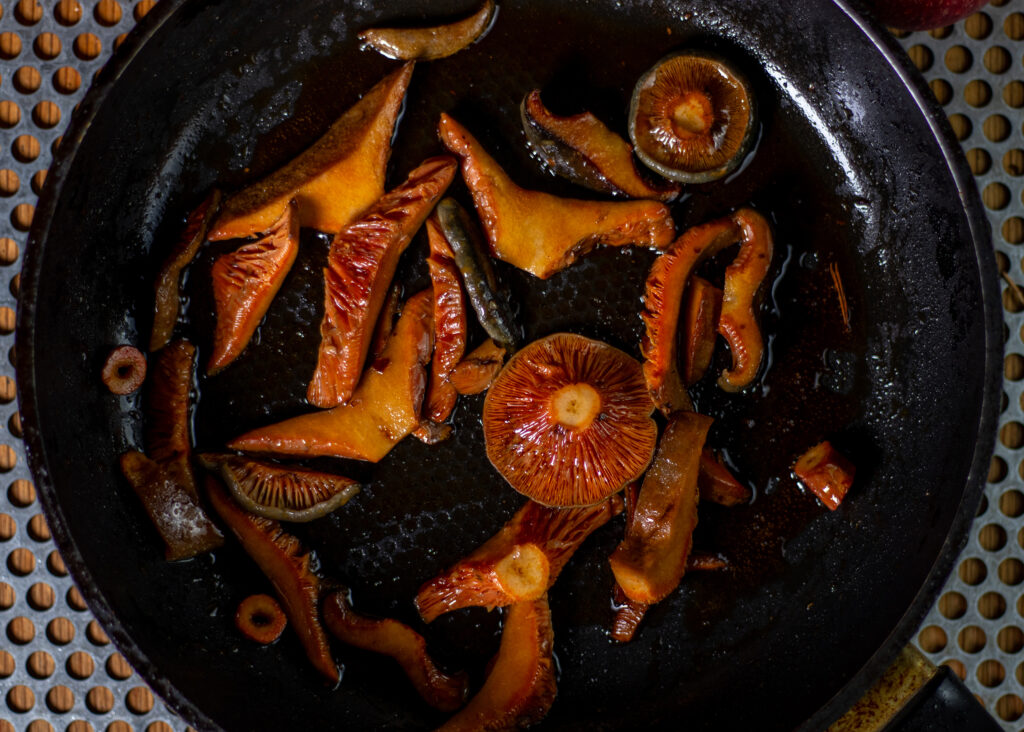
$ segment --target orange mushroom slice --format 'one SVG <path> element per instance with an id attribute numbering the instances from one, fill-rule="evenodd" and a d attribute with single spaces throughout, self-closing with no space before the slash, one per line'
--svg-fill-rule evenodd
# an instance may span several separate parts
<path id="1" fill-rule="evenodd" d="M 188 217 L 183 231 L 176 242 L 171 252 L 162 264 L 155 281 L 155 298 L 154 315 L 149 350 L 158 351 L 169 343 L 179 316 L 181 276 L 183 271 L 191 262 L 206 239 L 208 230 L 213 219 L 218 214 L 221 202 L 221 194 L 219 190 L 213 189 L 204 200 Z"/>
<path id="2" fill-rule="evenodd" d="M 495 0 L 486 0 L 479 9 L 466 18 L 452 23 L 428 27 L 390 28 L 373 28 L 359 32 L 359 40 L 365 45 L 390 58 L 402 60 L 436 60 L 453 55 L 480 40 L 493 24 L 497 9 Z"/>
<path id="3" fill-rule="evenodd" d="M 295 199 L 299 206 L 300 225 L 333 234 L 352 222 L 383 195 L 386 169 L 391 152 L 391 141 L 414 66 L 409 62 L 379 82 L 348 110 L 310 147 L 276 171 L 227 198 L 208 236 L 211 241 L 252 236 L 268 229 L 278 220 L 290 200 Z"/>
<path id="4" fill-rule="evenodd" d="M 683 329 L 682 333 L 684 346 L 682 373 L 683 380 L 686 385 L 692 385 L 698 382 L 705 374 L 710 366 L 713 355 L 722 304 L 723 292 L 704 278 L 693 275 L 687 288 L 683 308 Z"/>
<path id="5" fill-rule="evenodd" d="M 630 109 L 629 132 L 640 161 L 666 178 L 686 183 L 702 183 L 718 179 L 737 169 L 753 146 L 755 135 L 755 102 L 751 87 L 742 74 L 723 59 L 705 52 L 688 51 L 676 54 L 661 61 L 640 78 L 635 87 Z"/>
<path id="6" fill-rule="evenodd" d="M 344 644 L 391 657 L 398 663 L 422 699 L 436 709 L 446 712 L 454 712 L 463 706 L 468 696 L 468 676 L 463 672 L 448 674 L 439 668 L 428 653 L 426 642 L 423 636 L 405 624 L 390 618 L 370 618 L 357 613 L 352 608 L 344 591 L 338 591 L 325 598 L 323 608 L 323 620 L 328 631 Z"/>
<path id="7" fill-rule="evenodd" d="M 229 454 L 205 454 L 198 457 L 203 466 L 219 475 L 230 489 L 235 500 L 248 511 L 262 517 L 292 522 L 308 522 L 332 512 L 346 503 L 361 489 L 358 483 L 346 477 L 297 467 L 289 467 L 255 460 L 245 456 Z"/>
<path id="8" fill-rule="evenodd" d="M 316 368 L 307 390 L 307 400 L 315 406 L 327 408 L 348 402 L 358 384 L 371 343 L 374 329 L 400 257 L 454 177 L 457 163 L 451 156 L 438 156 L 425 161 L 410 173 L 405 182 L 382 197 L 364 216 L 337 234 L 332 242 L 328 256 L 328 266 L 324 269 L 325 293 L 324 315 L 320 327 L 321 340 Z"/>
<path id="9" fill-rule="evenodd" d="M 433 336 L 433 302 L 431 292 L 426 290 L 408 299 L 382 354 L 367 371 L 349 403 L 329 410 L 302 415 L 250 431 L 230 442 L 228 448 L 239 451 L 299 456 L 329 456 L 378 462 L 420 423 L 420 411 L 426 386 L 425 365 L 430 358 Z"/>
<path id="10" fill-rule="evenodd" d="M 570 558 L 588 536 L 622 510 L 622 501 L 616 495 L 595 505 L 575 508 L 550 508 L 530 500 L 491 538 L 469 555 L 422 586 L 416 596 L 416 605 L 425 622 L 431 622 L 440 615 L 464 607 L 481 606 L 491 609 L 538 598 L 551 587 Z"/>
<path id="11" fill-rule="evenodd" d="M 634 245 L 662 248 L 670 244 L 676 233 L 669 210 L 662 203 L 651 201 L 589 201 L 561 198 L 542 192 L 526 190 L 516 185 L 470 133 L 450 116 L 442 113 L 439 128 L 440 137 L 445 146 L 462 159 L 462 172 L 487 235 L 492 255 L 542 279 L 550 277 L 599 245 L 616 246 Z"/>
<path id="12" fill-rule="evenodd" d="M 657 427 L 651 416 L 654 407 L 647 393 L 639 363 L 629 355 L 605 343 L 569 333 L 558 333 L 531 343 L 512 357 L 496 379 L 485 397 L 482 419 L 486 451 L 491 462 L 515 490 L 540 503 L 553 506 L 584 506 L 600 502 L 640 476 L 650 463 L 657 440 Z"/>
<path id="13" fill-rule="evenodd" d="M 625 538 L 609 559 L 615 579 L 628 599 L 637 603 L 653 604 L 663 599 L 677 587 L 685 572 L 697 522 L 698 490 L 697 484 L 700 456 L 712 418 L 692 412 L 679 412 L 670 419 L 659 444 L 658 451 L 644 480 L 637 499 L 635 513 Z"/>
<path id="14" fill-rule="evenodd" d="M 746 387 L 756 378 L 763 356 L 763 345 L 754 305 L 757 292 L 770 263 L 772 252 L 770 229 L 762 216 L 753 210 L 745 208 L 725 217 L 688 229 L 653 263 L 646 282 L 642 315 L 645 326 L 641 347 L 644 358 L 643 371 L 652 399 L 665 415 L 692 406 L 678 367 L 676 340 L 683 294 L 694 270 L 702 261 L 737 243 L 741 246 L 734 263 L 738 266 L 731 276 L 727 267 L 726 285 L 719 322 L 719 331 L 726 339 L 733 354 L 733 368 L 719 376 L 719 386 L 728 391 L 736 391 Z"/>
<path id="15" fill-rule="evenodd" d="M 536 599 L 513 604 L 508 610 L 504 622 L 499 650 L 483 686 L 464 708 L 439 728 L 438 732 L 478 732 L 482 730 L 512 730 L 523 729 L 542 720 L 549 710 L 557 694 L 557 685 L 553 655 L 553 632 L 547 593 Z"/>
<path id="16" fill-rule="evenodd" d="M 799 480 L 832 512 L 838 508 L 852 485 L 856 472 L 854 464 L 826 440 L 808 449 L 799 458 L 793 466 L 793 471 Z"/>
<path id="17" fill-rule="evenodd" d="M 277 521 L 253 515 L 241 508 L 215 478 L 207 475 L 206 488 L 209 502 L 273 586 L 290 624 L 294 628 L 309 659 L 317 670 L 331 682 L 336 684 L 340 679 L 339 670 L 331 655 L 328 640 L 319 619 L 321 581 L 311 568 L 311 558 L 297 538 L 285 532 Z"/>
<path id="18" fill-rule="evenodd" d="M 635 198 L 669 201 L 677 196 L 681 188 L 678 184 L 651 185 L 638 171 L 633 156 L 633 147 L 588 111 L 567 117 L 553 115 L 542 103 L 540 91 L 535 89 L 524 98 L 520 108 L 522 125 L 531 149 L 554 173 L 584 187 L 598 192 Z"/>
<path id="19" fill-rule="evenodd" d="M 472 395 L 488 390 L 502 368 L 507 350 L 492 339 L 487 339 L 463 359 L 450 374 L 449 381 L 458 393 L 462 395 Z"/>
<path id="20" fill-rule="evenodd" d="M 263 594 L 255 594 L 247 597 L 240 603 L 235 615 L 235 625 L 244 636 L 257 643 L 264 645 L 268 645 L 276 641 L 282 634 L 287 624 L 287 618 L 280 606 L 273 597 Z"/>
<path id="21" fill-rule="evenodd" d="M 268 232 L 255 241 L 245 243 L 235 251 L 221 256 L 213 264 L 211 274 L 216 314 L 212 353 L 207 365 L 207 372 L 211 375 L 218 373 L 235 360 L 248 344 L 289 272 L 297 256 L 299 241 L 299 221 L 295 201 L 290 201 L 281 217 Z"/>
<path id="22" fill-rule="evenodd" d="M 454 409 L 458 395 L 456 388 L 450 382 L 450 376 L 465 354 L 468 323 L 465 298 L 453 254 L 436 219 L 432 216 L 426 223 L 430 252 L 427 261 L 432 283 L 434 303 L 434 348 L 423 416 L 426 421 L 436 425 L 446 421 Z M 418 428 L 415 434 L 419 437 L 422 428 Z"/>
<path id="23" fill-rule="evenodd" d="M 144 436 L 146 451 L 150 458 L 161 463 L 183 461 L 187 468 L 186 473 L 191 476 L 190 458 L 191 454 L 191 402 L 190 397 L 193 380 L 196 348 L 184 338 L 173 342 L 160 351 L 152 359 L 144 396 L 145 413 Z M 186 489 L 194 496 L 198 495 L 193 479 Z"/>

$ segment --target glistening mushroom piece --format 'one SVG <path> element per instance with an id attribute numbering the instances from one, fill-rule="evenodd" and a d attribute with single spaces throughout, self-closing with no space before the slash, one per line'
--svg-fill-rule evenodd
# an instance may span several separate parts
<path id="1" fill-rule="evenodd" d="M 302 468 L 286 466 L 258 461 L 245 456 L 229 454 L 205 454 L 198 457 L 202 465 L 220 476 L 232 492 L 233 497 L 248 511 L 262 517 L 292 522 L 308 522 L 332 512 L 344 504 L 361 489 L 358 483 L 346 477 Z"/>
<path id="2" fill-rule="evenodd" d="M 663 204 L 652 201 L 590 201 L 560 198 L 543 192 L 526 190 L 516 185 L 470 133 L 451 117 L 442 113 L 439 128 L 440 138 L 448 149 L 461 157 L 463 177 L 472 194 L 477 212 L 483 224 L 493 255 L 542 279 L 550 277 L 599 245 L 616 246 L 634 245 L 662 248 L 670 244 L 675 234 L 674 225 L 669 211 Z"/>
<path id="3" fill-rule="evenodd" d="M 182 472 L 190 477 L 189 484 L 186 488 L 194 498 L 198 495 L 192 473 L 190 462 L 191 451 L 190 416 L 191 406 L 190 395 L 192 387 L 196 349 L 188 340 L 178 339 L 156 353 L 152 359 L 144 392 L 145 417 L 144 428 L 144 440 L 148 456 L 159 463 L 183 461 L 184 465 Z"/>
<path id="4" fill-rule="evenodd" d="M 433 335 L 432 319 L 433 307 L 431 291 L 425 290 L 407 301 L 383 353 L 368 369 L 349 404 L 292 418 L 248 432 L 227 444 L 231 450 L 299 456 L 331 456 L 377 462 L 419 424 L 421 406 L 426 386 L 425 366 L 431 354 Z"/>
<path id="5" fill-rule="evenodd" d="M 740 483 L 727 467 L 723 463 L 710 449 L 705 448 L 701 453 L 699 466 L 698 485 L 701 500 L 724 506 L 733 506 L 750 502 L 751 492 L 750 488 Z"/>
<path id="6" fill-rule="evenodd" d="M 171 252 L 164 261 L 155 281 L 155 298 L 154 315 L 149 350 L 158 351 L 169 343 L 179 316 L 181 276 L 183 271 L 193 259 L 206 238 L 209 227 L 219 210 L 222 195 L 219 190 L 214 189 L 188 217 L 184 229 Z"/>
<path id="7" fill-rule="evenodd" d="M 517 491 L 542 504 L 556 506 L 586 506 L 601 501 L 641 475 L 651 460 L 657 439 L 657 428 L 651 416 L 653 405 L 645 387 L 640 365 L 629 355 L 605 343 L 569 333 L 558 333 L 531 343 L 513 356 L 495 380 L 485 398 L 482 420 L 487 455 L 493 465 Z"/>
<path id="8" fill-rule="evenodd" d="M 247 597 L 240 603 L 235 615 L 235 625 L 247 638 L 263 645 L 268 645 L 276 641 L 283 632 L 287 624 L 287 617 L 275 599 L 269 595 L 261 594 L 255 594 Z"/>
<path id="9" fill-rule="evenodd" d="M 316 368 L 307 389 L 307 400 L 315 406 L 327 408 L 348 402 L 356 388 L 370 347 L 375 325 L 394 275 L 399 258 L 454 177 L 457 167 L 456 161 L 450 156 L 438 156 L 425 161 L 411 172 L 402 184 L 385 195 L 360 219 L 337 234 L 331 244 L 328 256 L 328 266 L 324 269 L 325 289 L 324 315 L 320 327 L 321 340 Z"/>
<path id="10" fill-rule="evenodd" d="M 492 339 L 487 339 L 463 359 L 451 373 L 449 379 L 451 384 L 459 394 L 466 395 L 477 394 L 487 390 L 492 384 L 503 366 L 506 353 L 506 349 L 499 345 Z"/>
<path id="11" fill-rule="evenodd" d="M 421 698 L 434 708 L 446 712 L 454 712 L 463 706 L 468 695 L 468 676 L 464 673 L 447 674 L 440 670 L 429 655 L 424 637 L 405 624 L 390 618 L 369 618 L 356 613 L 351 607 L 343 591 L 338 591 L 326 597 L 323 604 L 323 620 L 328 631 L 345 644 L 393 658 L 401 667 Z"/>
<path id="12" fill-rule="evenodd" d="M 670 419 L 659 444 L 658 451 L 644 480 L 637 500 L 635 514 L 626 537 L 609 559 L 615 579 L 627 597 L 634 602 L 651 604 L 662 600 L 677 587 L 686 569 L 687 559 L 692 547 L 692 536 L 697 523 L 698 490 L 697 483 L 700 456 L 712 418 L 692 412 L 678 412 Z"/>
<path id="13" fill-rule="evenodd" d="M 308 657 L 316 669 L 334 684 L 340 680 L 339 670 L 331 655 L 328 640 L 319 619 L 321 580 L 311 569 L 309 556 L 297 538 L 285 532 L 277 521 L 255 516 L 243 510 L 231 497 L 215 478 L 207 475 L 206 488 L 210 503 L 249 555 L 271 582 L 292 627 L 296 631 Z"/>
<path id="14" fill-rule="evenodd" d="M 359 41 L 390 58 L 402 60 L 434 60 L 450 56 L 479 41 L 492 25 L 497 8 L 494 0 L 486 0 L 478 10 L 466 18 L 452 23 L 428 27 L 392 28 L 373 28 L 359 32 Z"/>
<path id="15" fill-rule="evenodd" d="M 792 467 L 797 477 L 810 491 L 816 495 L 825 507 L 832 511 L 838 508 L 852 484 L 855 474 L 855 466 L 826 440 L 807 450 Z"/>
<path id="16" fill-rule="evenodd" d="M 721 311 L 723 292 L 704 278 L 693 275 L 686 290 L 685 299 L 682 309 L 683 320 L 682 335 L 684 345 L 682 375 L 685 385 L 690 386 L 700 381 L 710 366 L 713 355 Z"/>
<path id="17" fill-rule="evenodd" d="M 497 534 L 452 567 L 423 585 L 416 596 L 416 605 L 425 622 L 431 622 L 442 614 L 465 607 L 483 606 L 489 609 L 538 598 L 551 587 L 570 558 L 588 536 L 622 510 L 622 501 L 616 495 L 596 505 L 579 508 L 550 508 L 529 500 Z"/>
<path id="18" fill-rule="evenodd" d="M 669 179 L 687 183 L 703 183 L 721 178 L 736 169 L 753 146 L 755 129 L 754 98 L 749 84 L 739 72 L 720 58 L 706 52 L 681 52 L 662 60 L 640 78 L 635 87 L 630 109 L 629 132 L 637 155 L 644 164 Z"/>
<path id="19" fill-rule="evenodd" d="M 478 732 L 482 730 L 519 730 L 540 722 L 545 717 L 556 697 L 557 687 L 553 657 L 553 632 L 547 594 L 537 599 L 516 603 L 508 609 L 503 627 L 500 647 L 484 685 L 464 708 L 439 728 L 438 732 Z"/>
<path id="20" fill-rule="evenodd" d="M 454 256 L 435 217 L 431 217 L 426 223 L 430 252 L 427 262 L 431 278 L 434 302 L 434 349 L 431 363 L 430 376 L 423 413 L 424 420 L 437 425 L 446 421 L 455 407 L 458 394 L 455 388 L 450 382 L 450 376 L 465 354 L 467 331 L 466 305 L 458 270 L 453 260 Z"/>
<path id="21" fill-rule="evenodd" d="M 211 241 L 251 236 L 268 229 L 280 216 L 290 199 L 295 199 L 299 205 L 300 225 L 333 234 L 345 227 L 380 198 L 384 191 L 386 167 L 391 153 L 391 141 L 413 69 L 413 63 L 408 63 L 379 82 L 348 110 L 310 147 L 276 171 L 227 198 L 209 234 Z"/>
<path id="22" fill-rule="evenodd" d="M 645 198 L 669 201 L 678 196 L 681 186 L 676 183 L 665 183 L 659 186 L 652 185 L 640 175 L 634 162 L 632 146 L 606 126 L 591 113 L 586 112 L 567 117 L 553 115 L 543 104 L 539 90 L 534 89 L 524 99 L 520 108 L 523 129 L 532 150 L 556 174 L 591 190 L 634 198 Z"/>
<path id="23" fill-rule="evenodd" d="M 207 364 L 207 372 L 211 375 L 218 373 L 237 358 L 248 344 L 295 261 L 299 243 L 299 220 L 293 200 L 286 207 L 280 219 L 259 239 L 245 243 L 235 251 L 220 256 L 212 266 L 211 275 L 216 314 L 212 353 Z"/>

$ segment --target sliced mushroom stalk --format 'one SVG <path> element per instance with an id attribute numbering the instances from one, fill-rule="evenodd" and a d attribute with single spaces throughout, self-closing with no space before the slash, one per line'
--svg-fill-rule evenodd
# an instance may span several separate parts
<path id="1" fill-rule="evenodd" d="M 486 0 L 479 9 L 466 18 L 453 23 L 427 27 L 389 28 L 374 28 L 361 31 L 358 38 L 367 46 L 390 58 L 401 60 L 434 60 L 451 56 L 478 41 L 484 36 L 493 24 L 498 9 L 494 0 Z"/>
<path id="2" fill-rule="evenodd" d="M 718 179 L 737 169 L 753 146 L 755 135 L 755 102 L 752 88 L 740 72 L 720 58 L 709 53 L 692 51 L 673 55 L 661 61 L 641 77 L 635 87 L 630 109 L 629 132 L 637 155 L 643 163 L 666 178 L 686 183 L 703 183 Z"/>
<path id="3" fill-rule="evenodd" d="M 598 192 L 634 198 L 649 198 L 668 201 L 676 197 L 682 188 L 677 184 L 652 185 L 640 175 L 634 162 L 632 146 L 608 128 L 589 111 L 568 117 L 555 116 L 543 105 L 539 90 L 532 90 L 521 103 L 521 118 L 524 131 L 532 151 L 554 173 L 584 187 Z"/>

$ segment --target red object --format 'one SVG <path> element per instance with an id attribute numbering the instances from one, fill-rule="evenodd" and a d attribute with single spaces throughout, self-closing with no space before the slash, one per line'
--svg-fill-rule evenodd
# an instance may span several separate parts
<path id="1" fill-rule="evenodd" d="M 853 481 L 855 473 L 855 466 L 841 454 L 826 440 L 811 448 L 801 456 L 793 466 L 794 472 L 802 483 L 819 498 L 828 509 L 834 511 L 841 504 Z"/>
<path id="2" fill-rule="evenodd" d="M 888 26 L 903 30 L 927 30 L 947 26 L 956 22 L 977 11 L 987 4 L 988 0 L 868 0 L 868 4 L 879 19 Z"/>

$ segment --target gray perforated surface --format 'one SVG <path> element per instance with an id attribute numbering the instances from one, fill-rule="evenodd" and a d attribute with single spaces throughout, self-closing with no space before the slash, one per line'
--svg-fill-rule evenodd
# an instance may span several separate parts
<path id="1" fill-rule="evenodd" d="M 186 728 L 154 698 L 114 650 L 82 604 L 50 542 L 25 464 L 13 399 L 13 369 L 8 358 L 0 367 L 0 416 L 8 430 L 0 434 L 0 465 L 7 487 L 0 501 L 0 624 L 6 633 L 0 643 L 0 730 L 161 730 Z M 0 349 L 11 353 L 18 269 L 32 210 L 55 144 L 92 77 L 112 51 L 116 42 L 152 4 L 152 0 L 62 0 L 41 5 L 37 1 L 0 2 L 0 279 Z M 1009 730 L 1024 729 L 1024 562 L 1024 498 L 1021 468 L 1024 445 L 1024 331 L 1024 303 L 1008 292 L 1005 297 L 1007 373 L 1000 437 L 984 507 L 973 527 L 969 544 L 941 599 L 923 624 L 918 643 L 935 663 L 950 663 Z M 951 117 L 983 191 L 1002 268 L 1014 281 L 1023 282 L 1024 205 L 1021 198 L 1024 160 L 1024 0 L 1002 0 L 964 22 L 938 32 L 909 34 L 901 39 Z"/>

